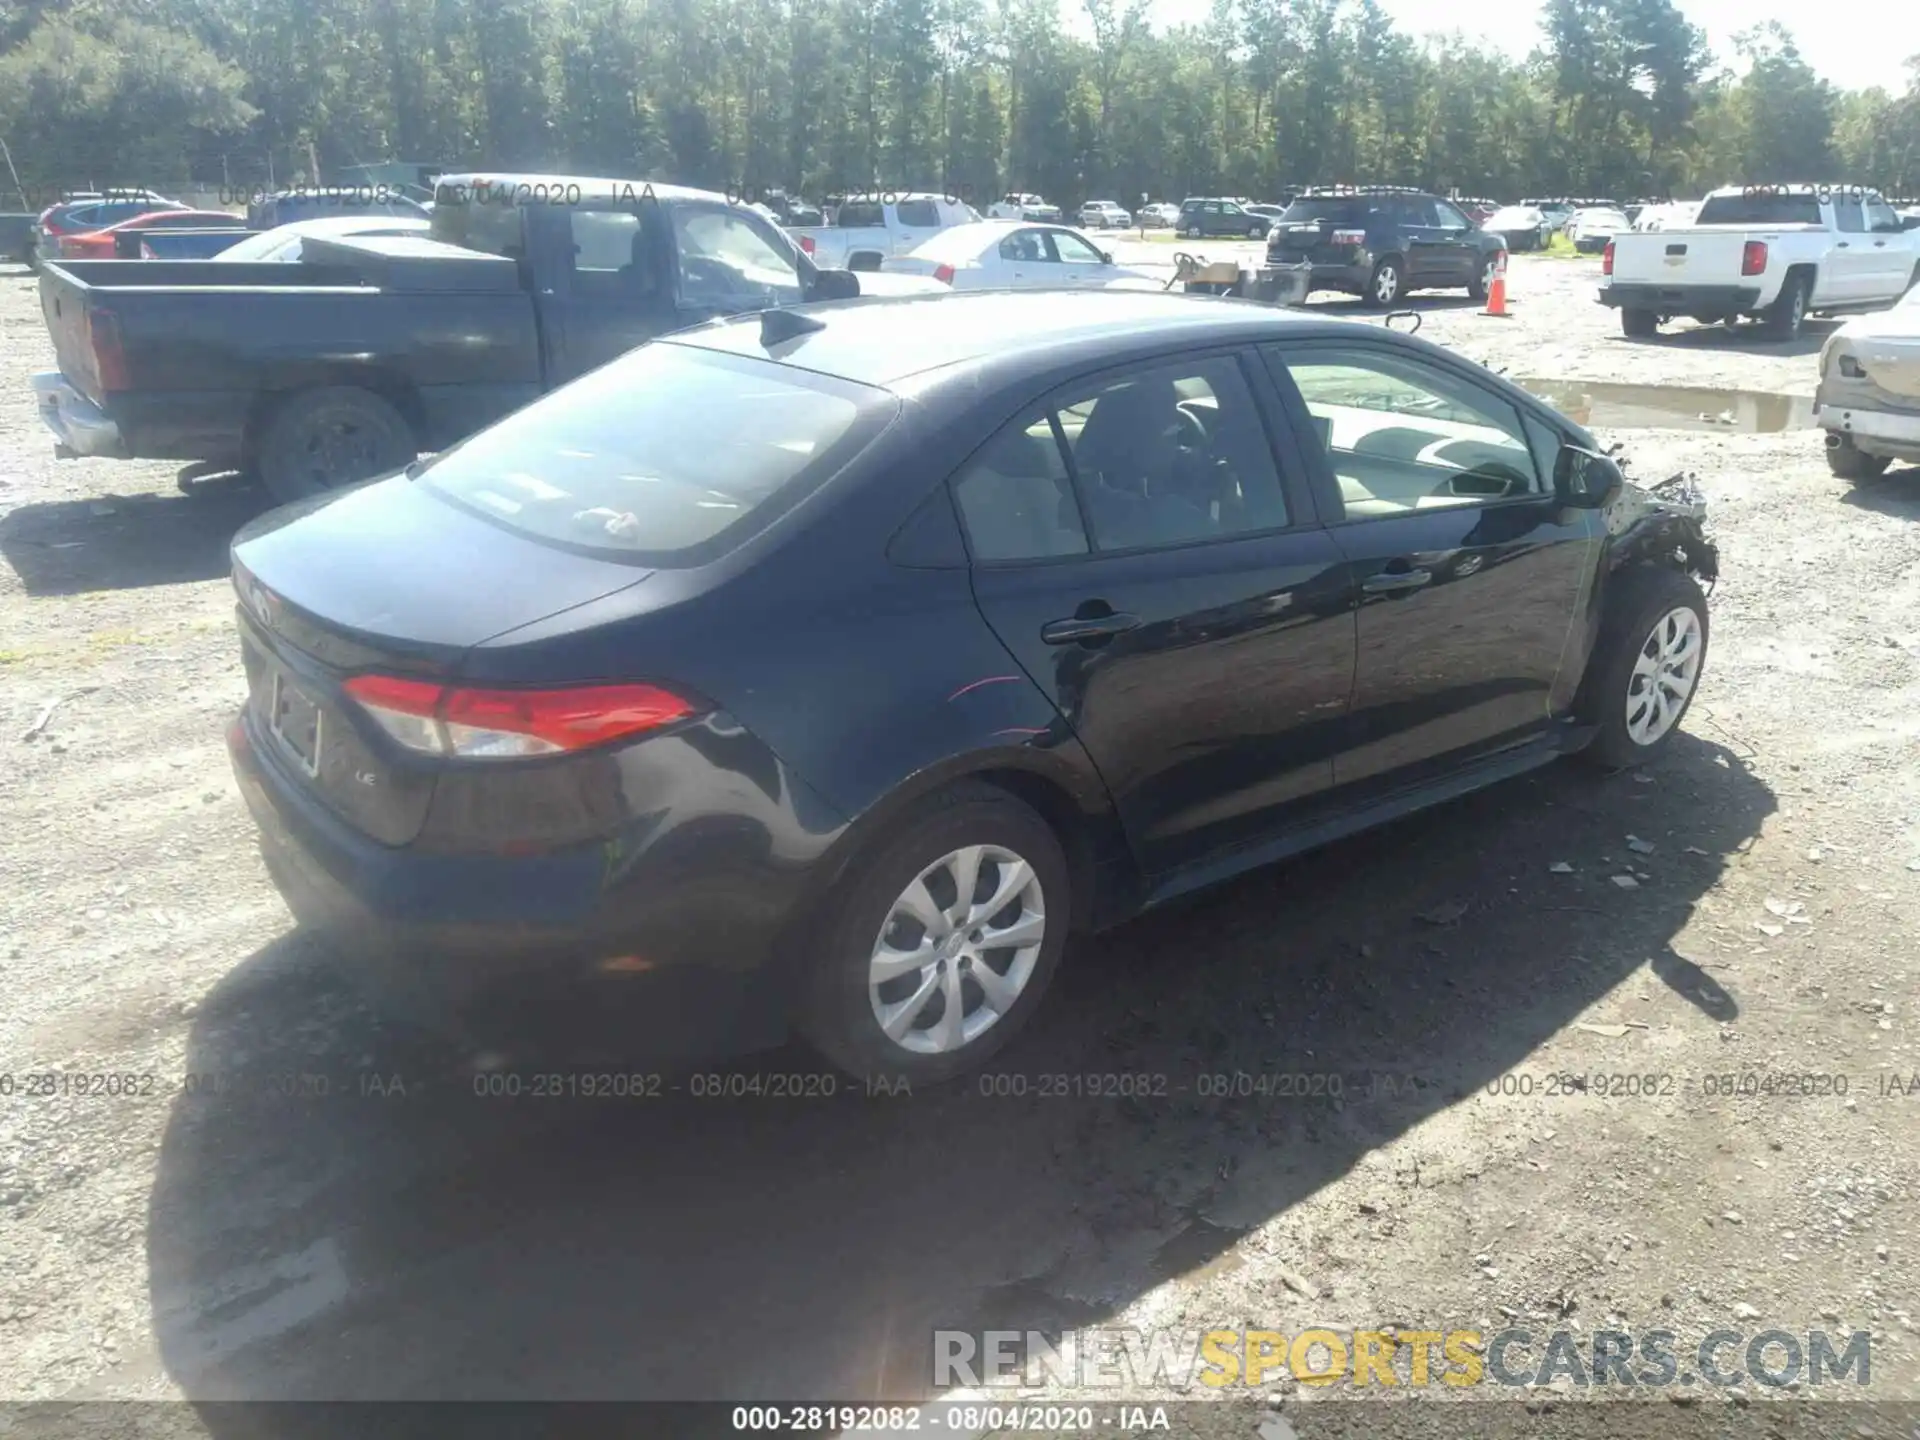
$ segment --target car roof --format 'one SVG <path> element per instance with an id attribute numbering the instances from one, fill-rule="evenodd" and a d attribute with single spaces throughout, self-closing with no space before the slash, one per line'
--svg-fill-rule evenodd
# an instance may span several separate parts
<path id="1" fill-rule="evenodd" d="M 883 389 L 924 373 L 972 362 L 1007 379 L 1043 370 L 1080 349 L 1094 347 L 1116 363 L 1169 341 L 1199 346 L 1274 337 L 1289 329 L 1345 330 L 1357 322 L 1338 322 L 1262 304 L 1147 290 L 1077 291 L 1003 290 L 932 296 L 873 297 L 797 307 L 794 311 L 821 323 L 821 328 L 764 346 L 760 314 L 713 322 L 681 332 L 664 341 L 738 355 L 764 358 Z"/>
<path id="2" fill-rule="evenodd" d="M 538 198 L 529 197 L 528 203 L 550 203 L 552 188 L 578 186 L 583 202 L 599 197 L 625 197 L 628 192 L 635 194 L 650 193 L 659 201 L 682 200 L 734 205 L 738 208 L 747 208 L 743 200 L 736 201 L 719 192 L 635 178 L 592 177 L 579 175 L 508 172 L 441 173 L 435 180 L 436 191 L 442 186 L 497 189 L 516 193 L 523 187 L 547 186 L 547 190 Z"/>

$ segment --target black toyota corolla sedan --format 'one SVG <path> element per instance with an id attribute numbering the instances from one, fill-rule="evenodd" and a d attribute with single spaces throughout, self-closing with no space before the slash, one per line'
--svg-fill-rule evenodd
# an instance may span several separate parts
<path id="1" fill-rule="evenodd" d="M 501 1042 L 564 1039 L 574 1057 L 705 1058 L 804 1037 L 848 1072 L 931 1081 L 971 1069 L 1009 1041 L 1038 1005 L 1067 939 L 1247 869 L 1580 750 L 1610 767 L 1650 760 L 1672 737 L 1702 673 L 1715 557 L 1696 504 L 1634 489 L 1578 425 L 1446 349 L 1381 328 L 1232 301 L 1109 291 L 858 300 L 716 322 L 645 345 L 407 472 L 269 514 L 235 539 L 233 572 L 250 698 L 228 733 L 234 761 L 284 895 L 383 996 Z"/>

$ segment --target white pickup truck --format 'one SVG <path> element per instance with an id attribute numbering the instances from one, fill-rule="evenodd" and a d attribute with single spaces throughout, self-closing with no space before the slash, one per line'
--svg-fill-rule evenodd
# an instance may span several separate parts
<path id="1" fill-rule="evenodd" d="M 1604 252 L 1599 302 L 1620 311 L 1622 331 L 1631 338 L 1651 338 L 1664 320 L 1684 315 L 1706 323 L 1733 323 L 1742 317 L 1762 318 L 1772 339 L 1796 339 L 1808 313 L 1844 313 L 1890 306 L 1920 278 L 1920 232 L 1910 231 L 1878 192 L 1861 186 L 1792 184 L 1724 187 L 1707 196 L 1693 225 L 1617 234 Z"/>
<path id="2" fill-rule="evenodd" d="M 927 191 L 848 197 L 838 208 L 833 226 L 787 228 L 797 244 L 822 267 L 877 272 L 883 258 L 908 254 L 929 238 L 956 225 L 970 223 L 979 218 L 970 206 L 956 199 Z"/>

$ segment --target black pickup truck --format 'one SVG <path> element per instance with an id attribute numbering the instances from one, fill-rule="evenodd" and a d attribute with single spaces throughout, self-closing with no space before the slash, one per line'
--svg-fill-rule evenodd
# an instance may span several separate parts
<path id="1" fill-rule="evenodd" d="M 277 499 L 287 502 L 401 467 L 421 452 L 443 449 L 540 395 L 661 334 L 723 315 L 879 291 L 945 289 L 921 278 L 818 269 L 772 221 L 715 193 L 635 181 L 475 173 L 440 177 L 428 235 L 306 242 L 299 264 L 156 259 L 48 262 L 40 280 L 41 303 L 60 367 L 32 377 L 37 404 L 60 455 L 190 460 L 181 477 L 223 468 L 255 473 Z"/>

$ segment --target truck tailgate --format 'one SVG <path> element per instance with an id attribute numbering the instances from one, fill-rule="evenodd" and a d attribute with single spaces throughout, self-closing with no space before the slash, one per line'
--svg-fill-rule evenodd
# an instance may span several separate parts
<path id="1" fill-rule="evenodd" d="M 1657 285 L 1667 287 L 1689 285 L 1730 285 L 1740 282 L 1745 244 L 1752 234 L 1744 229 L 1711 230 L 1693 229 L 1620 234 L 1614 238 L 1613 280 L 1617 283 Z"/>
<path id="2" fill-rule="evenodd" d="M 39 286 L 42 309 L 61 373 L 88 398 L 98 404 L 104 400 L 91 339 L 89 315 L 90 296 L 88 290 L 53 265 L 42 267 Z"/>

